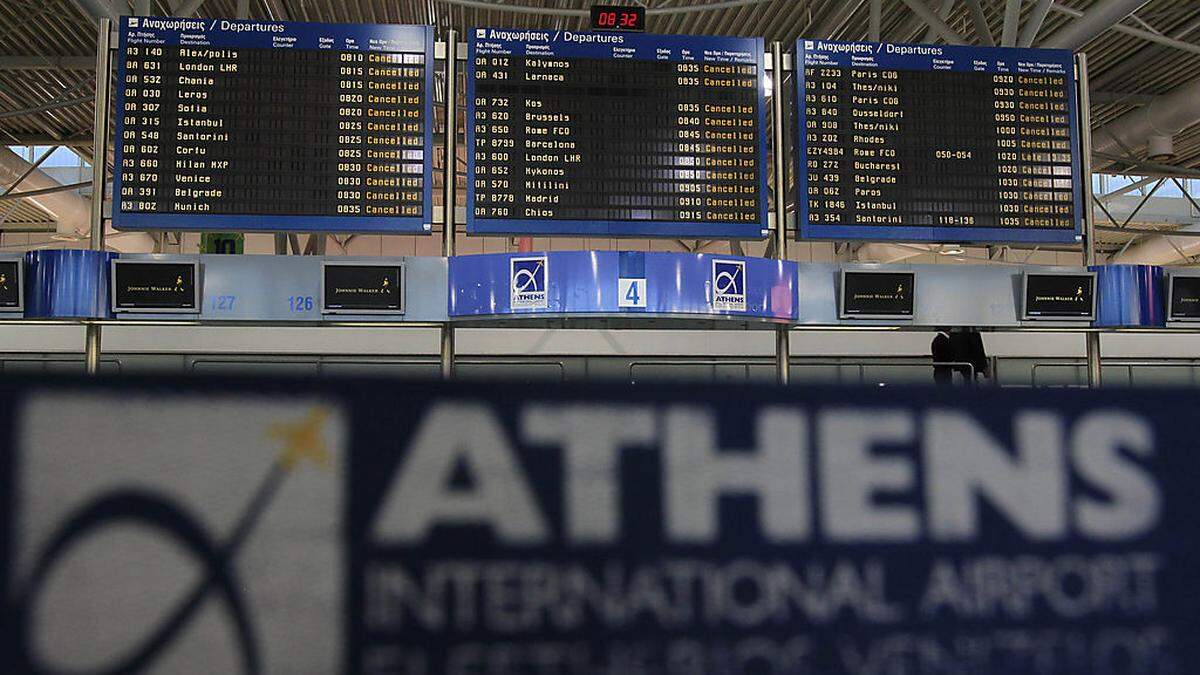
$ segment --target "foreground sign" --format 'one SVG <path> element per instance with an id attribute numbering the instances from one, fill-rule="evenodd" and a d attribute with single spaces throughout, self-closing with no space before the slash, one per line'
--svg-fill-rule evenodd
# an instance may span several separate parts
<path id="1" fill-rule="evenodd" d="M 1197 673 L 1199 547 L 1192 484 L 1200 464 L 1193 449 L 1197 426 L 1178 406 L 1186 397 L 1166 393 L 1002 392 L 945 395 L 924 391 L 713 389 L 702 392 L 488 388 L 383 383 L 302 387 L 188 382 L 184 392 L 157 384 L 9 387 L 0 392 L 19 403 L 3 413 L 12 511 L 4 527 L 11 629 L 3 632 L 13 672 L 165 668 L 178 672 L 329 672 L 415 674 L 878 674 Z"/>

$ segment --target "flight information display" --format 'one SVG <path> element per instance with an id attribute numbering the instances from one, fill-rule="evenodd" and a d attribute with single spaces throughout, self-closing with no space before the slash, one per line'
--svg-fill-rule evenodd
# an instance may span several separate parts
<path id="1" fill-rule="evenodd" d="M 553 234 L 630 236 L 760 238 L 767 234 L 766 138 L 762 39 L 481 28 L 474 31 L 468 45 L 467 98 L 468 193 L 467 230 L 476 234 Z"/>
<path id="2" fill-rule="evenodd" d="M 147 17 L 123 17 L 119 37 L 113 224 L 117 229 L 360 232 L 430 232 L 432 220 L 432 124 L 433 30 L 427 26 L 326 24 Z"/>
<path id="3" fill-rule="evenodd" d="M 966 242 L 1074 242 L 1080 239 L 1082 211 L 1073 56 L 1069 51 L 929 45 L 840 42 L 797 40 L 797 194 L 801 238 Z"/>

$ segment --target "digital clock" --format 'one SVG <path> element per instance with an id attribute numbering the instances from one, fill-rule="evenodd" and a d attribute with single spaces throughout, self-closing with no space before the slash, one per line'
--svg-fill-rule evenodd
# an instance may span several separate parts
<path id="1" fill-rule="evenodd" d="M 645 31 L 645 7 L 639 6 L 593 5 L 591 9 L 591 25 L 594 30 L 617 31 Z"/>

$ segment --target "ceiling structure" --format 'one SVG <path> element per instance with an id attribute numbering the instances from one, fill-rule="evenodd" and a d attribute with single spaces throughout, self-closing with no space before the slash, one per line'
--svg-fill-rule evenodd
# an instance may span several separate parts
<path id="1" fill-rule="evenodd" d="M 648 32 L 758 36 L 788 44 L 799 36 L 837 39 L 1047 46 L 1076 49 L 1088 55 L 1096 170 L 1142 175 L 1200 177 L 1200 3 L 1195 0 L 646 0 Z M 433 24 L 440 30 L 489 26 L 586 29 L 591 0 L 6 0 L 0 4 L 0 137 L 6 145 L 66 145 L 87 158 L 91 155 L 96 36 L 99 18 L 131 13 L 305 21 Z M 54 217 L 31 200 L 0 200 L 0 230 L 44 226 Z M 1099 239 L 1107 248 L 1122 247 L 1139 237 L 1107 231 Z M 1200 250 L 1200 236 L 1187 240 Z M 1098 208 L 1097 222 L 1108 222 Z"/>

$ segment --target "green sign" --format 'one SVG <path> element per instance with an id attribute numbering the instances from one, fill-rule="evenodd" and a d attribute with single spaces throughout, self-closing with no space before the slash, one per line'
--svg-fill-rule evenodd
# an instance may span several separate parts
<path id="1" fill-rule="evenodd" d="M 202 233 L 201 238 L 201 251 L 206 254 L 244 254 L 245 235 L 241 233 Z"/>

